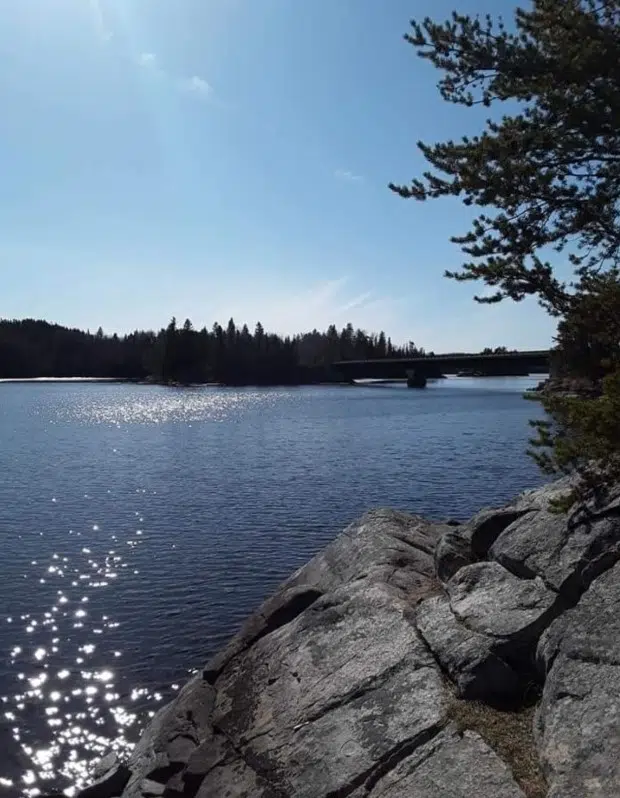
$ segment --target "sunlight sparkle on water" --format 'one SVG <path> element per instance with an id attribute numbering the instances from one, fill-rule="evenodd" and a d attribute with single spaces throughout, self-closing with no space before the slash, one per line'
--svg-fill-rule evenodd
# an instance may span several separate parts
<path id="1" fill-rule="evenodd" d="M 13 695 L 1 696 L 6 723 L 14 724 L 12 735 L 29 765 L 18 777 L 23 785 L 22 794 L 27 798 L 50 792 L 50 780 L 68 795 L 86 785 L 91 778 L 90 763 L 110 749 L 126 757 L 133 748 L 135 735 L 130 740 L 125 736 L 138 720 L 138 712 L 129 712 L 119 704 L 122 692 L 117 689 L 115 672 L 108 666 L 110 659 L 122 657 L 122 650 L 106 646 L 105 634 L 119 627 L 120 623 L 107 612 L 90 619 L 88 591 L 107 589 L 111 580 L 122 575 L 115 570 L 129 564 L 115 550 L 99 549 L 92 538 L 70 558 L 56 553 L 34 559 L 30 563 L 36 578 L 43 572 L 55 582 L 51 604 L 35 613 L 22 613 L 22 634 L 28 634 L 33 646 L 11 645 L 8 649 L 10 662 L 15 668 L 14 676 L 16 688 Z M 86 657 L 92 665 L 90 669 L 80 672 L 64 666 L 70 662 L 83 663 Z M 140 690 L 140 704 L 160 699 Z M 36 579 L 41 591 L 48 590 L 46 580 Z M 79 604 L 77 609 L 68 612 L 69 603 Z M 0 786 L 11 786 L 11 780 L 3 779 Z M 65 589 L 57 587 L 57 580 L 64 580 Z M 99 525 L 93 524 L 91 534 L 99 532 Z M 138 569 L 133 568 L 122 572 L 128 576 Z M 101 645 L 91 642 L 95 634 Z M 33 663 L 38 663 L 39 669 L 33 670 Z"/>
<path id="2" fill-rule="evenodd" d="M 274 394 L 256 391 L 232 391 L 224 393 L 207 388 L 175 394 L 169 393 L 154 393 L 147 395 L 134 396 L 129 400 L 122 402 L 108 402 L 103 395 L 67 410 L 73 419 L 93 423 L 118 425 L 123 424 L 147 423 L 158 424 L 170 421 L 193 422 L 202 420 L 223 421 L 233 415 L 238 416 L 262 404 L 271 404 L 274 400 Z M 144 492 L 143 488 L 135 492 Z"/>
<path id="3" fill-rule="evenodd" d="M 6 621 L 18 621 L 5 649 L 13 685 L 2 698 L 3 717 L 24 764 L 21 771 L 2 775 L 13 776 L 25 797 L 64 791 L 68 797 L 91 779 L 91 763 L 111 748 L 125 759 L 136 741 L 141 726 L 180 684 L 165 690 L 158 685 L 135 686 L 141 680 L 134 668 L 136 646 L 120 596 L 132 596 L 131 589 L 144 581 L 136 578 L 145 572 L 151 578 L 152 545 L 161 545 L 149 525 L 153 502 L 165 500 L 145 473 L 144 486 L 116 481 L 124 463 L 129 463 L 133 476 L 139 479 L 142 466 L 135 468 L 133 447 L 119 442 L 128 425 L 178 422 L 188 429 L 198 420 L 222 421 L 274 403 L 274 394 L 250 390 L 223 392 L 200 389 L 175 393 L 156 390 L 134 394 L 119 403 L 106 392 L 84 395 L 84 399 L 70 405 L 59 404 L 54 422 L 109 425 L 115 438 L 104 447 L 112 470 L 94 468 L 95 458 L 85 467 L 91 481 L 47 488 L 42 500 L 55 521 L 31 530 L 37 541 L 20 564 L 19 578 L 25 580 L 20 588 L 32 611 L 16 610 Z M 121 656 L 128 666 L 116 673 L 110 663 L 120 663 Z M 173 542 L 164 545 L 165 553 L 177 547 Z M 189 433 L 196 434 L 195 423 Z M 7 779 L 0 786 L 10 786 Z"/>

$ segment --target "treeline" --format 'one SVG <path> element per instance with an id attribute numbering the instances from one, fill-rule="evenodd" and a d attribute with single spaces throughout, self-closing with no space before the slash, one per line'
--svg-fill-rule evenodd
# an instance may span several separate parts
<path id="1" fill-rule="evenodd" d="M 518 351 L 514 349 L 509 350 L 504 346 L 500 346 L 493 349 L 489 347 L 484 348 L 480 353 L 484 355 L 501 354 L 515 353 Z"/>
<path id="2" fill-rule="evenodd" d="M 99 377 L 186 383 L 218 382 L 231 385 L 254 384 L 298 384 L 338 379 L 330 367 L 337 360 L 412 356 L 425 353 L 411 342 L 405 346 L 394 346 L 384 332 L 369 334 L 349 324 L 339 332 L 333 324 L 324 332 L 314 331 L 290 337 L 284 337 L 266 332 L 260 322 L 251 333 L 247 325 L 238 327 L 232 318 L 224 329 L 218 322 L 210 329 L 195 330 L 189 319 L 180 328 L 174 319 L 158 332 L 137 331 L 124 336 L 106 335 L 101 328 L 94 334 L 38 320 L 0 320 L 0 378 L 59 377 Z"/>

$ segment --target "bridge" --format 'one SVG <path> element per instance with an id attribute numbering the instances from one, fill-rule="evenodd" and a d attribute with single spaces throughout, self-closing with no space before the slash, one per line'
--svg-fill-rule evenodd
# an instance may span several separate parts
<path id="1" fill-rule="evenodd" d="M 535 350 L 488 354 L 478 354 L 460 353 L 417 356 L 405 358 L 391 358 L 360 360 L 343 360 L 333 364 L 333 368 L 347 381 L 353 381 L 357 379 L 407 379 L 408 387 L 424 387 L 428 379 L 441 377 L 447 374 L 469 373 L 475 376 L 526 376 L 530 374 L 550 373 L 552 354 L 550 350 Z"/>

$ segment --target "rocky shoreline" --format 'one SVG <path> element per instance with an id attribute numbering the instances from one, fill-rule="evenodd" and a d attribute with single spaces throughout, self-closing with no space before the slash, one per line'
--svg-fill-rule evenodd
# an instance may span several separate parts
<path id="1" fill-rule="evenodd" d="M 534 388 L 526 392 L 530 398 L 538 398 L 542 399 L 549 396 L 557 396 L 587 398 L 596 398 L 600 396 L 602 392 L 601 385 L 594 382 L 586 378 L 560 377 L 551 377 L 542 381 Z"/>
<path id="2" fill-rule="evenodd" d="M 92 785 L 79 793 L 80 798 L 146 798 L 158 796 L 181 798 L 455 798 L 618 798 L 620 787 L 620 489 L 601 508 L 583 507 L 569 515 L 552 514 L 549 502 L 570 487 L 566 479 L 523 494 L 504 508 L 483 510 L 465 524 L 437 523 L 386 509 L 368 512 L 293 576 L 249 618 L 237 635 L 152 719 L 127 763 L 119 763 L 111 756 L 101 761 Z"/>

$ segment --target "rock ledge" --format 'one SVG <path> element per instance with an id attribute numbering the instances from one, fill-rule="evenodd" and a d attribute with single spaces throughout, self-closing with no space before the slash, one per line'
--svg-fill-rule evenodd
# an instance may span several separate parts
<path id="1" fill-rule="evenodd" d="M 237 635 L 151 721 L 126 764 L 110 760 L 79 798 L 139 798 L 163 795 L 178 798 L 466 798 L 616 798 L 620 793 L 620 517 L 618 498 L 602 508 L 585 508 L 571 516 L 553 515 L 548 502 L 568 486 L 564 480 L 524 494 L 504 508 L 482 511 L 467 524 L 438 524 L 390 510 L 368 512 L 293 576 L 249 618 Z M 532 732 L 535 740 L 525 759 L 541 762 L 529 777 L 511 769 L 505 742 L 496 745 L 492 724 L 485 725 L 485 705 L 494 718 L 523 718 L 523 707 L 537 702 Z M 477 721 L 468 725 L 468 701 L 476 712 Z M 458 724 L 452 708 L 460 706 Z"/>

